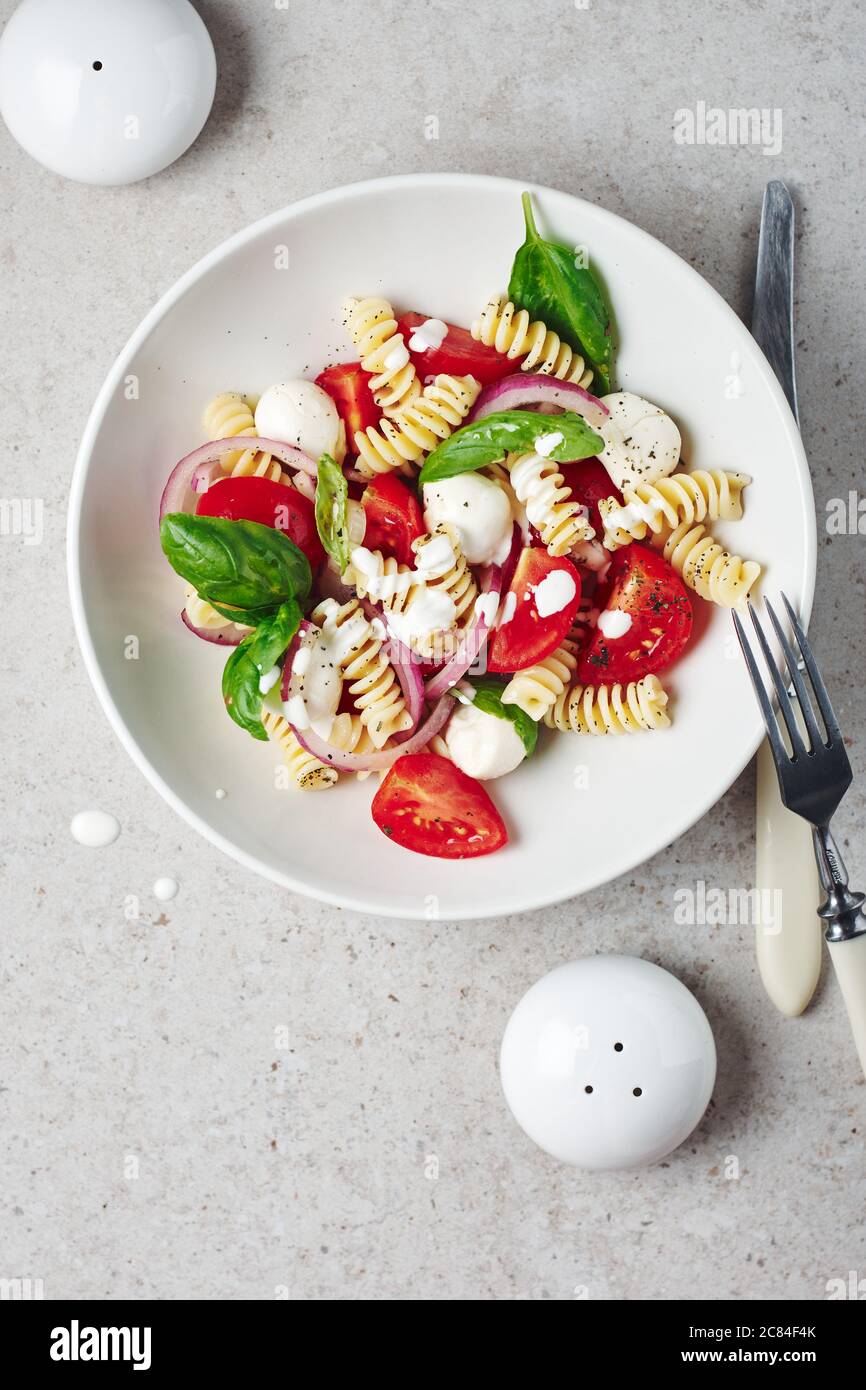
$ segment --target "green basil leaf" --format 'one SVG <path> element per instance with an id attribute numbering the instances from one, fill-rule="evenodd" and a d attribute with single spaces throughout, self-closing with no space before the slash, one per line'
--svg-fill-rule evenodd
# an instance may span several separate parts
<path id="1" fill-rule="evenodd" d="M 284 655 L 297 631 L 303 615 L 295 599 L 289 599 L 280 606 L 275 614 L 267 618 L 235 648 L 229 657 L 223 672 L 222 691 L 227 711 L 232 719 L 256 739 L 267 740 L 267 733 L 260 719 L 264 694 L 259 686 L 262 676 L 273 669 Z"/>
<path id="2" fill-rule="evenodd" d="M 274 615 L 264 620 L 253 632 L 249 650 L 250 655 L 260 674 L 263 675 L 273 669 L 284 655 L 298 630 L 303 616 L 298 602 L 294 598 L 284 601 Z"/>
<path id="3" fill-rule="evenodd" d="M 537 744 L 538 728 L 534 720 L 517 706 L 502 702 L 502 694 L 508 682 L 491 675 L 473 676 L 467 683 L 472 685 L 475 692 L 474 705 L 484 712 L 510 721 L 514 726 L 526 749 L 527 757 L 532 755 Z"/>
<path id="4" fill-rule="evenodd" d="M 319 459 L 315 498 L 315 514 L 317 530 L 324 549 L 337 563 L 342 574 L 349 564 L 349 542 L 347 518 L 348 485 L 342 470 L 332 457 L 326 453 Z"/>
<path id="5" fill-rule="evenodd" d="M 522 199 L 526 226 L 526 240 L 516 254 L 508 287 L 509 298 L 520 308 L 525 309 L 533 319 L 539 319 L 585 357 L 595 373 L 594 393 L 600 397 L 610 391 L 613 342 L 609 310 L 593 271 L 577 264 L 575 250 L 541 238 L 535 225 L 530 195 L 524 192 Z"/>
<path id="6" fill-rule="evenodd" d="M 562 439 L 548 454 L 556 462 L 566 462 L 595 456 L 604 449 L 604 440 L 575 412 L 567 411 L 554 416 L 526 410 L 512 410 L 493 413 L 457 430 L 439 445 L 428 457 L 419 475 L 419 484 L 423 485 L 478 469 L 503 458 L 507 452 L 525 452 L 534 450 L 537 439 L 557 433 Z"/>
<path id="7" fill-rule="evenodd" d="M 311 570 L 305 555 L 283 532 L 256 522 L 174 512 L 163 517 L 160 530 L 162 548 L 169 562 L 178 574 L 194 587 L 199 595 L 215 607 L 220 605 L 241 609 L 254 620 L 275 609 L 288 597 L 304 598 L 309 592 L 312 582 Z"/>
<path id="8" fill-rule="evenodd" d="M 212 602 L 211 605 L 218 613 L 240 626 L 254 626 L 267 617 L 272 615 L 274 611 L 274 605 L 270 604 L 259 609 L 239 609 L 230 605 L 225 605 L 218 602 Z"/>

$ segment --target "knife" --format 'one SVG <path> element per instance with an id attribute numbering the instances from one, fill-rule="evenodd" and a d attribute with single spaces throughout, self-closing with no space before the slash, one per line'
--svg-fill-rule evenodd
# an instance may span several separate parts
<path id="1" fill-rule="evenodd" d="M 767 740 L 762 741 L 757 758 L 756 817 L 756 886 L 760 893 L 756 943 L 759 970 L 766 992 L 779 1010 L 788 1018 L 801 1014 L 813 996 L 822 964 L 822 939 L 817 911 L 821 898 L 809 824 L 785 809 L 779 797 L 776 773 Z M 799 427 L 793 332 L 794 204 L 784 182 L 775 179 L 766 185 L 761 218 L 751 331 L 778 378 Z"/>

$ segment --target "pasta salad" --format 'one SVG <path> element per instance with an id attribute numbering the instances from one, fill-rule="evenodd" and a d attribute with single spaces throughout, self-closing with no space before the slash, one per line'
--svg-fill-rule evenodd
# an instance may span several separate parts
<path id="1" fill-rule="evenodd" d="M 382 297 L 347 298 L 342 315 L 354 360 L 327 365 L 316 378 L 277 382 L 257 397 L 231 391 L 216 395 L 203 412 L 207 441 L 175 465 L 162 494 L 159 529 L 164 555 L 187 587 L 181 619 L 196 637 L 228 648 L 221 693 L 230 718 L 251 737 L 275 743 L 292 785 L 301 791 L 332 789 L 343 775 L 379 778 L 372 802 L 372 821 L 397 846 L 446 859 L 484 856 L 506 845 L 509 832 L 486 787 L 540 752 L 539 731 L 583 735 L 654 733 L 670 726 L 668 694 L 660 677 L 690 642 L 694 598 L 729 607 L 743 605 L 761 570 L 756 563 L 727 552 L 707 525 L 741 516 L 745 473 L 684 468 L 679 430 L 667 411 L 614 384 L 611 318 L 595 274 L 573 250 L 542 237 L 525 194 L 526 240 L 516 253 L 506 294 L 492 296 L 469 329 L 415 312 L 397 313 Z"/>

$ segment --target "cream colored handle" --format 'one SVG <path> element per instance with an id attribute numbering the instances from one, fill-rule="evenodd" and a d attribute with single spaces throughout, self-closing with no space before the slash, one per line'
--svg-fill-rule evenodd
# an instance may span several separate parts
<path id="1" fill-rule="evenodd" d="M 806 821 L 788 811 L 780 800 L 778 782 L 768 742 L 762 742 L 757 757 L 756 836 L 756 886 L 760 892 L 756 940 L 758 966 L 766 992 L 781 1013 L 790 1018 L 801 1014 L 812 998 L 821 970 L 823 933 L 817 910 L 822 896 L 812 844 L 812 828 Z"/>
<path id="2" fill-rule="evenodd" d="M 831 958 L 847 1010 L 862 1070 L 866 1076 L 866 933 L 847 940 L 828 943 Z"/>

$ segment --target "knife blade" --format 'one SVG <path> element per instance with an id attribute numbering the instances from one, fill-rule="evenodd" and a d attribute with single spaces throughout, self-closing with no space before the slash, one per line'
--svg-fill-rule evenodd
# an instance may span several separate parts
<path id="1" fill-rule="evenodd" d="M 768 996 L 786 1017 L 802 1014 L 814 992 L 822 964 L 822 939 L 817 910 L 822 897 L 811 845 L 811 829 L 805 821 L 789 812 L 781 803 L 775 769 L 766 739 L 758 750 L 756 797 L 756 883 L 763 906 L 756 929 L 756 946 L 759 971 Z M 777 376 L 799 427 L 793 332 L 793 308 L 795 209 L 788 189 L 781 180 L 772 180 L 765 188 L 760 228 L 751 331 Z"/>

